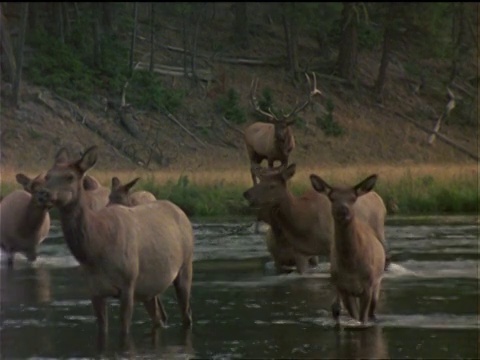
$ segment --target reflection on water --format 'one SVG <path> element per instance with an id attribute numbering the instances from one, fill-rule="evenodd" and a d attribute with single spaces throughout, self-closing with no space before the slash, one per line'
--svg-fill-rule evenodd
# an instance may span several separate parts
<path id="1" fill-rule="evenodd" d="M 302 276 L 295 273 L 276 275 L 261 235 L 253 233 L 252 223 L 195 223 L 196 242 L 192 302 L 194 326 L 190 332 L 183 329 L 173 289 L 167 290 L 163 297 L 166 310 L 169 316 L 169 325 L 152 336 L 149 317 L 141 305 L 135 306 L 130 343 L 125 347 L 119 343 L 119 304 L 111 299 L 109 309 L 110 330 L 103 356 L 107 358 L 177 359 L 194 358 L 226 359 L 234 357 L 257 358 L 473 358 L 478 356 L 478 221 L 468 219 L 443 221 L 439 218 L 434 221 L 417 221 L 396 219 L 387 225 L 386 231 L 394 263 L 385 275 L 378 311 L 379 324 L 365 329 L 336 328 L 330 314 L 331 292 L 327 263 L 323 262 L 311 272 Z M 58 223 L 54 223 L 51 237 L 42 244 L 38 261 L 32 265 L 20 257 L 13 270 L 8 270 L 2 263 L 0 290 L 0 341 L 2 358 L 86 358 L 98 356 L 95 341 L 96 325 L 85 284 L 77 264 L 64 245 Z"/>

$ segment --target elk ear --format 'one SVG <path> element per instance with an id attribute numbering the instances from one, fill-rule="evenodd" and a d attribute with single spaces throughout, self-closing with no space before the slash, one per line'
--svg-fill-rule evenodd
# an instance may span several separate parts
<path id="1" fill-rule="evenodd" d="M 323 179 L 318 176 L 314 174 L 310 174 L 310 179 L 312 186 L 317 192 L 328 195 L 332 192 L 332 187 L 326 183 Z"/>
<path id="2" fill-rule="evenodd" d="M 97 151 L 98 147 L 96 146 L 92 146 L 86 150 L 80 160 L 78 160 L 75 164 L 76 168 L 83 174 L 84 173 L 95 165 L 97 161 Z"/>
<path id="3" fill-rule="evenodd" d="M 69 160 L 68 150 L 64 147 L 60 148 L 55 156 L 55 164 L 58 164 L 67 163 Z"/>
<path id="4" fill-rule="evenodd" d="M 30 188 L 30 192 L 33 193 L 39 190 L 45 183 L 45 174 L 41 173 L 32 180 L 29 187 Z"/>
<path id="5" fill-rule="evenodd" d="M 371 191 L 373 188 L 377 180 L 378 176 L 376 174 L 372 174 L 374 175 L 371 175 L 355 186 L 354 187 L 355 192 L 357 196 L 357 197 L 365 194 Z"/>
<path id="6" fill-rule="evenodd" d="M 287 168 L 282 171 L 282 176 L 285 181 L 286 181 L 293 177 L 296 171 L 296 164 L 294 163 L 292 164 L 290 164 Z"/>
<path id="7" fill-rule="evenodd" d="M 18 173 L 17 175 L 16 173 L 16 180 L 19 184 L 23 186 L 24 190 L 28 191 L 29 190 L 29 186 L 31 182 L 31 179 L 27 176 L 22 173 Z"/>
<path id="8" fill-rule="evenodd" d="M 115 190 L 117 190 L 121 185 L 121 184 L 120 180 L 116 177 L 112 177 L 111 186 L 112 191 Z"/>
<path id="9" fill-rule="evenodd" d="M 83 179 L 83 186 L 84 190 L 88 190 L 89 191 L 97 189 L 99 186 L 98 182 L 95 179 L 88 175 L 85 175 Z"/>
<path id="10" fill-rule="evenodd" d="M 127 192 L 136 184 L 139 179 L 140 181 L 140 177 L 138 177 L 136 178 L 130 182 L 124 185 L 124 189 L 125 188 Z"/>

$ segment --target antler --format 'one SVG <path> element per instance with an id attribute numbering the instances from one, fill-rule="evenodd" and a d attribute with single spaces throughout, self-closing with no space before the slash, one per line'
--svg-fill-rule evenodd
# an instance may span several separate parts
<path id="1" fill-rule="evenodd" d="M 310 93 L 309 93 L 306 101 L 302 104 L 297 104 L 295 108 L 289 113 L 283 115 L 283 120 L 285 121 L 293 115 L 298 112 L 302 110 L 309 104 L 311 100 L 314 95 L 318 94 L 322 95 L 322 92 L 318 89 L 317 88 L 316 80 L 316 76 L 314 72 L 312 72 L 314 81 L 313 84 L 313 88 Z M 305 74 L 309 87 L 311 86 L 311 82 L 310 78 L 306 72 Z"/>
<path id="2" fill-rule="evenodd" d="M 272 168 L 265 168 L 258 164 L 252 164 L 251 169 L 256 176 L 258 177 L 273 176 L 277 175 L 281 173 L 285 170 L 286 166 L 285 164 L 282 164 L 276 167 Z"/>
<path id="3" fill-rule="evenodd" d="M 269 107 L 268 112 L 262 110 L 259 105 L 258 106 L 257 100 L 255 95 L 258 83 L 258 79 L 253 79 L 252 82 L 251 86 L 250 97 L 251 103 L 254 109 L 259 113 L 265 116 L 271 120 L 272 121 L 278 121 L 277 117 L 275 116 L 270 108 Z"/>

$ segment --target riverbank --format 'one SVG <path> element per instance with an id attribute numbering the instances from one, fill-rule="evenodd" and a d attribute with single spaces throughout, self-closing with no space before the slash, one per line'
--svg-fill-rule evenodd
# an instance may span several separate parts
<path id="1" fill-rule="evenodd" d="M 353 185 L 374 172 L 380 176 L 375 189 L 384 200 L 390 212 L 404 215 L 431 214 L 469 214 L 478 213 L 479 195 L 478 165 L 455 164 L 435 165 L 424 164 L 403 166 L 397 165 L 367 165 L 343 167 L 297 167 L 297 171 L 288 186 L 297 196 L 310 188 L 309 174 L 316 173 L 332 184 Z M 127 182 L 137 177 L 142 177 L 133 190 L 146 190 L 152 192 L 157 198 L 168 199 L 177 204 L 190 216 L 201 217 L 255 215 L 241 194 L 251 186 L 250 173 L 244 169 L 233 168 L 229 170 L 191 171 L 158 171 L 154 172 L 140 171 L 105 171 L 94 169 L 88 174 L 95 176 L 104 186 L 110 187 L 111 178 L 116 175 L 123 182 Z M 15 170 L 2 170 L 1 189 L 2 197 L 21 186 L 15 183 Z M 38 174 L 26 172 L 30 177 Z"/>

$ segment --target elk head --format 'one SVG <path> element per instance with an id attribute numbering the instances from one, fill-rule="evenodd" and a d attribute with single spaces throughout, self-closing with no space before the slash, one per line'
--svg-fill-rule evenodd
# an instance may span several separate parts
<path id="1" fill-rule="evenodd" d="M 291 117 L 304 109 L 308 105 L 315 94 L 322 94 L 320 90 L 317 89 L 315 72 L 313 73 L 313 88 L 307 95 L 307 99 L 302 103 L 297 103 L 293 110 L 288 113 L 282 113 L 278 116 L 274 114 L 270 107 L 266 112 L 260 108 L 255 95 L 258 84 L 258 79 L 254 79 L 251 84 L 250 99 L 252 105 L 255 111 L 266 117 L 267 121 L 273 123 L 275 127 L 275 139 L 282 143 L 286 140 L 289 134 L 289 127 L 295 122 L 295 118 L 291 119 Z M 309 87 L 312 87 L 312 84 L 309 76 L 305 73 Z"/>
<path id="2" fill-rule="evenodd" d="M 378 177 L 376 174 L 371 175 L 353 187 L 332 187 L 321 178 L 315 174 L 311 174 L 310 177 L 311 183 L 314 189 L 318 192 L 327 195 L 332 204 L 332 214 L 334 219 L 340 223 L 347 224 L 351 222 L 354 216 L 352 207 L 358 197 L 370 192 L 373 188 Z"/>
<path id="3" fill-rule="evenodd" d="M 38 196 L 43 203 L 53 206 L 64 207 L 79 200 L 80 194 L 83 189 L 83 177 L 86 172 L 95 165 L 97 158 L 97 146 L 93 146 L 86 150 L 80 159 L 73 161 L 69 161 L 67 152 L 65 148 L 60 149 L 55 156 L 55 162 L 53 166 L 47 173 L 45 177 L 46 182 L 45 187 Z"/>
<path id="4" fill-rule="evenodd" d="M 282 166 L 275 168 L 263 168 L 257 165 L 252 167 L 252 171 L 261 181 L 243 193 L 243 197 L 249 202 L 252 207 L 271 207 L 279 204 L 284 197 L 287 196 L 286 185 L 287 181 L 295 175 L 296 165 L 291 163 L 289 166 Z"/>
<path id="5" fill-rule="evenodd" d="M 112 177 L 111 190 L 109 197 L 109 204 L 128 204 L 129 200 L 128 199 L 129 192 L 132 187 L 136 184 L 140 177 L 138 177 L 126 184 L 122 185 L 120 181 L 117 177 Z"/>

